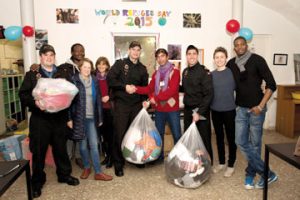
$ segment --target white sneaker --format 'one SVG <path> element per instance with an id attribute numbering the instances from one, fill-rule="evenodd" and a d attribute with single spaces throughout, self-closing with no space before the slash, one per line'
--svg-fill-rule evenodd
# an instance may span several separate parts
<path id="1" fill-rule="evenodd" d="M 213 168 L 213 173 L 217 173 L 224 169 L 225 169 L 226 166 L 223 164 L 219 164 L 219 165 Z"/>
<path id="2" fill-rule="evenodd" d="M 234 168 L 232 167 L 227 167 L 226 171 L 224 173 L 224 177 L 231 177 L 232 176 L 234 172 Z"/>

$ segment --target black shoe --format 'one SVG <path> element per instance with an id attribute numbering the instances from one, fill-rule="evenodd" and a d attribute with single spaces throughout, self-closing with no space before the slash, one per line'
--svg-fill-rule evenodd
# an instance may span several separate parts
<path id="1" fill-rule="evenodd" d="M 109 161 L 109 157 L 107 155 L 105 158 L 101 163 L 101 165 L 106 165 Z"/>
<path id="2" fill-rule="evenodd" d="M 66 183 L 66 184 L 74 186 L 79 185 L 80 182 L 79 181 L 77 178 L 70 176 L 65 176 L 67 177 L 58 178 L 58 182 L 62 183 Z"/>
<path id="3" fill-rule="evenodd" d="M 145 168 L 145 164 L 136 164 L 134 165 L 138 168 Z"/>
<path id="4" fill-rule="evenodd" d="M 119 177 L 125 176 L 124 175 L 124 173 L 122 168 L 118 169 L 115 169 L 115 175 Z"/>
<path id="5" fill-rule="evenodd" d="M 111 168 L 113 164 L 112 161 L 111 157 L 108 157 L 108 160 L 106 164 L 106 168 Z"/>
<path id="6" fill-rule="evenodd" d="M 41 196 L 41 187 L 33 187 L 32 192 L 32 194 L 33 198 L 37 198 Z"/>

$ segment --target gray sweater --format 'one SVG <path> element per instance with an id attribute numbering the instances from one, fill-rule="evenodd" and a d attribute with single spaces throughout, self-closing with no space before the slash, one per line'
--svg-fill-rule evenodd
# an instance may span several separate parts
<path id="1" fill-rule="evenodd" d="M 232 72 L 229 68 L 225 68 L 225 70 L 221 71 L 214 70 L 212 73 L 213 86 L 214 92 L 214 96 L 210 107 L 211 107 L 212 110 L 217 111 L 223 112 L 224 111 L 230 111 L 236 109 L 234 93 L 235 87 L 235 83 Z"/>

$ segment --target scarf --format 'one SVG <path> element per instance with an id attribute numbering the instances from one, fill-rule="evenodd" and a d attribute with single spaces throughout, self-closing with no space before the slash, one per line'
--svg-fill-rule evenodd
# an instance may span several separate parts
<path id="1" fill-rule="evenodd" d="M 107 74 L 106 73 L 103 77 L 99 71 L 97 71 L 96 76 L 96 77 L 98 81 L 101 80 L 106 80 L 106 78 Z"/>
<path id="2" fill-rule="evenodd" d="M 245 54 L 239 57 L 236 57 L 235 62 L 237 65 L 240 71 L 240 72 L 244 72 L 246 69 L 245 70 L 245 65 L 250 57 L 251 57 L 252 53 L 249 51 L 248 50 Z"/>
<path id="3" fill-rule="evenodd" d="M 164 81 L 164 84 L 162 88 L 162 91 L 165 91 L 167 89 L 169 78 L 170 72 L 172 71 L 173 67 L 173 65 L 169 62 L 168 62 L 164 65 L 159 66 L 159 68 L 156 73 L 155 86 L 155 95 L 159 95 L 158 94 L 160 90 L 160 81 Z"/>

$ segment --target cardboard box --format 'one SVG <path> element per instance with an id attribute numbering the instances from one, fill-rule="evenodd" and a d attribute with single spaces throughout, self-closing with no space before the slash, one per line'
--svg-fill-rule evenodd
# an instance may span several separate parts
<path id="1" fill-rule="evenodd" d="M 3 159 L 8 161 L 11 160 L 16 160 L 23 159 L 22 152 L 21 141 L 27 136 L 23 135 L 14 135 L 0 140 L 0 151 L 2 154 Z"/>

